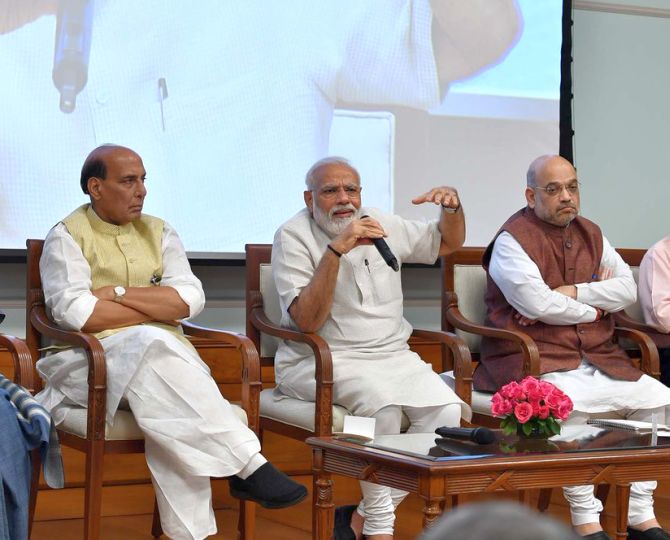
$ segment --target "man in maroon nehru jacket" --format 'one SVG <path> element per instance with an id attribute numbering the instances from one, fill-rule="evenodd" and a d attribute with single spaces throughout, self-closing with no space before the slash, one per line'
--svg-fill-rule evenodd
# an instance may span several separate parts
<path id="1" fill-rule="evenodd" d="M 542 156 L 533 161 L 528 170 L 525 194 L 527 206 L 514 214 L 504 223 L 485 252 L 483 264 L 487 272 L 487 289 L 486 298 L 488 323 L 496 327 L 524 331 L 534 339 L 539 349 L 542 378 L 555 384 L 572 398 L 574 409 L 567 424 L 585 423 L 589 416 L 609 416 L 650 421 L 655 412 L 660 423 L 665 421 L 665 406 L 670 404 L 670 389 L 636 369 L 624 352 L 613 340 L 614 323 L 609 313 L 621 310 L 636 300 L 636 286 L 630 269 L 611 246 L 597 225 L 579 215 L 579 184 L 574 167 L 560 156 Z M 474 389 L 493 392 L 508 382 L 522 378 L 522 357 L 517 347 L 510 342 L 485 338 L 482 343 L 481 362 L 474 375 Z M 663 530 L 654 516 L 653 497 L 656 482 L 635 482 L 631 488 L 628 538 L 649 540 L 670 539 L 670 534 Z M 602 508 L 590 485 L 563 488 L 570 506 L 572 522 L 578 534 L 596 540 L 609 538 L 600 526 L 599 517 Z"/>

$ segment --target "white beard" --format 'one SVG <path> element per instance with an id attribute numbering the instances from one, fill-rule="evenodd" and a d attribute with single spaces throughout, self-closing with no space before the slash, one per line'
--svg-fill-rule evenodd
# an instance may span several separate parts
<path id="1" fill-rule="evenodd" d="M 332 238 L 340 234 L 354 219 L 358 219 L 360 214 L 360 210 L 355 208 L 351 203 L 344 205 L 335 205 L 327 214 L 315 203 L 313 203 L 313 217 L 315 221 L 326 234 Z M 333 215 L 336 211 L 349 210 L 354 211 L 351 216 L 344 218 L 334 218 Z"/>

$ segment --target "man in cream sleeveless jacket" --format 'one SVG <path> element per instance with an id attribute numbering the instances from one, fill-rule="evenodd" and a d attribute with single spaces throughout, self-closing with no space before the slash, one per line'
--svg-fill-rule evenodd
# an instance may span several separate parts
<path id="1" fill-rule="evenodd" d="M 117 408 L 130 408 L 146 439 L 146 457 L 155 488 L 164 532 L 171 538 L 201 539 L 217 532 L 211 503 L 210 476 L 231 476 L 231 494 L 275 509 L 297 503 L 307 491 L 274 468 L 260 453 L 260 444 L 254 433 L 240 421 L 221 394 L 206 365 L 180 331 L 179 320 L 195 316 L 204 308 L 204 295 L 200 281 L 193 275 L 182 245 L 175 231 L 163 220 L 141 213 L 147 191 L 144 184 L 146 173 L 141 159 L 133 150 L 108 144 L 94 150 L 87 158 L 81 172 L 81 188 L 90 198 L 90 204 L 82 205 L 54 227 L 47 236 L 40 265 L 46 303 L 54 322 L 65 329 L 95 333 L 105 349 L 107 370 L 107 423 L 111 423 Z M 81 349 L 68 349 L 44 357 L 37 365 L 47 387 L 37 398 L 51 411 L 56 422 L 61 422 L 73 405 L 85 407 L 87 392 L 87 361 Z"/>

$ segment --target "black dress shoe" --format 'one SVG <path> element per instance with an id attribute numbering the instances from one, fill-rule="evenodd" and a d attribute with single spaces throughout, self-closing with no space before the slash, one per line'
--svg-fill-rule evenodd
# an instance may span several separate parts
<path id="1" fill-rule="evenodd" d="M 240 499 L 253 501 L 268 509 L 277 509 L 286 507 L 299 503 L 307 494 L 307 488 L 292 480 L 282 472 L 277 469 L 270 463 L 266 462 L 245 480 L 233 475 L 229 480 L 229 488 L 232 496 Z"/>
<path id="2" fill-rule="evenodd" d="M 611 538 L 603 531 L 598 531 L 598 532 L 583 536 L 580 537 L 587 540 L 611 540 Z"/>
<path id="3" fill-rule="evenodd" d="M 350 525 L 353 513 L 356 509 L 357 505 L 338 506 L 335 510 L 334 527 L 333 536 L 334 540 L 356 540 L 356 535 Z"/>
<path id="4" fill-rule="evenodd" d="M 670 540 L 670 533 L 669 533 L 660 527 L 655 527 L 642 531 L 634 529 L 635 528 L 628 527 L 627 531 L 629 540 Z"/>

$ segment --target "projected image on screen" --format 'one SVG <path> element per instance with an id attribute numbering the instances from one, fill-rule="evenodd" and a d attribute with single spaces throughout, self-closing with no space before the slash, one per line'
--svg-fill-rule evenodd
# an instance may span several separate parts
<path id="1" fill-rule="evenodd" d="M 279 2 L 206 0 L 195 2 L 156 0 L 70 0 L 34 2 L 0 1 L 0 69 L 6 76 L 0 88 L 0 176 L 4 193 L 0 203 L 0 249 L 23 248 L 27 237 L 43 238 L 52 226 L 88 199 L 79 189 L 79 172 L 85 156 L 99 144 L 114 143 L 130 147 L 142 156 L 147 173 L 145 212 L 162 217 L 177 229 L 188 252 L 199 257 L 239 256 L 247 242 L 271 243 L 275 229 L 303 206 L 304 174 L 314 161 L 331 153 L 348 157 L 361 172 L 363 204 L 421 219 L 435 218 L 435 208 L 411 206 L 410 199 L 434 185 L 447 184 L 458 187 L 468 216 L 468 244 L 485 244 L 505 217 L 522 205 L 524 167 L 538 154 L 557 151 L 562 1 L 504 0 L 449 2 L 442 0 L 290 0 Z M 68 47 L 79 48 L 81 65 L 61 78 L 62 60 Z"/>

